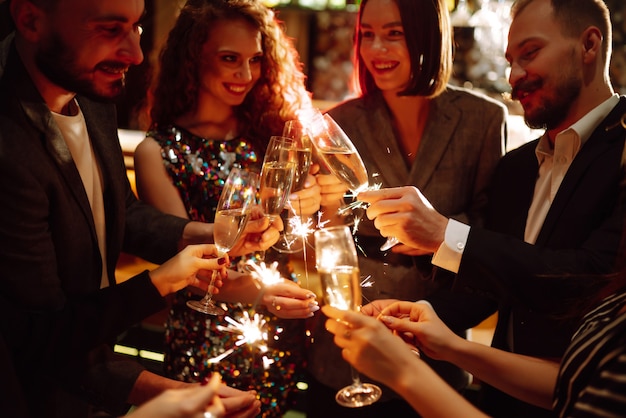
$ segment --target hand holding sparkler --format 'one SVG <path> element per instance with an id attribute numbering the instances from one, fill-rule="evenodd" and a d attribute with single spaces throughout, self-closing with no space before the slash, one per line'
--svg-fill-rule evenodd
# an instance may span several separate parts
<path id="1" fill-rule="evenodd" d="M 315 299 L 315 294 L 293 282 L 283 279 L 277 269 L 277 263 L 275 262 L 268 266 L 262 262 L 259 264 L 250 261 L 246 264 L 250 267 L 252 276 L 262 285 L 260 297 L 260 303 L 264 304 L 271 313 L 281 318 L 291 318 L 291 319 L 312 317 L 319 308 L 318 302 Z"/>

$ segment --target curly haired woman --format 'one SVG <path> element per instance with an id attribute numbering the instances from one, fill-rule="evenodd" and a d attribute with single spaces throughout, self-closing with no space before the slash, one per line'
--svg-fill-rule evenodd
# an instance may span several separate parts
<path id="1" fill-rule="evenodd" d="M 231 168 L 236 167 L 259 171 L 270 135 L 280 135 L 286 120 L 297 118 L 297 111 L 311 106 L 310 96 L 306 90 L 298 56 L 272 11 L 256 0 L 190 0 L 183 8 L 160 55 L 160 71 L 152 91 L 151 128 L 134 154 L 139 197 L 166 212 L 206 222 L 213 222 L 217 203 L 225 180 Z M 283 318 L 306 318 L 318 309 L 311 293 L 294 285 L 300 296 L 279 299 L 285 303 L 278 312 L 274 306 L 267 306 L 270 332 L 270 349 L 266 354 L 249 345 L 235 346 L 236 336 L 219 328 L 228 325 L 223 318 L 204 315 L 189 309 L 184 303 L 193 293 L 189 290 L 176 294 L 166 326 L 166 371 L 170 376 L 186 381 L 199 381 L 213 370 L 221 372 L 225 382 L 235 388 L 256 389 L 262 402 L 263 416 L 282 416 L 287 406 L 289 395 L 295 387 L 294 375 L 301 364 L 297 344 L 303 342 L 300 320 L 279 320 L 269 314 L 279 315 Z M 320 196 L 319 187 L 311 175 L 308 186 L 295 196 L 302 214 L 311 214 L 319 209 Z M 239 280 L 227 280 L 220 292 L 225 301 L 245 301 L 237 289 Z M 230 303 L 227 316 L 237 318 L 247 307 Z"/>

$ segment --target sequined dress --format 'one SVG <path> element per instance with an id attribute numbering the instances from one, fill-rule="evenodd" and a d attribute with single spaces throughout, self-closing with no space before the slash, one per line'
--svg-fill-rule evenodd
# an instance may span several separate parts
<path id="1" fill-rule="evenodd" d="M 256 312 L 263 315 L 268 325 L 269 351 L 264 353 L 254 344 L 235 345 L 240 334 L 219 329 L 230 325 L 224 317 L 240 320 L 246 310 L 252 318 L 252 307 L 239 304 L 227 304 L 227 315 L 217 317 L 196 312 L 185 305 L 189 298 L 201 298 L 184 289 L 173 296 L 170 313 L 167 320 L 165 338 L 165 372 L 169 377 L 188 382 L 198 382 L 213 371 L 220 372 L 226 385 L 244 390 L 256 389 L 262 404 L 262 417 L 278 417 L 284 414 L 293 398 L 288 395 L 296 389 L 297 373 L 301 373 L 303 336 L 301 320 L 282 320 L 257 307 Z M 167 171 L 180 195 L 191 220 L 213 222 L 220 194 L 231 167 L 237 167 L 259 171 L 263 157 L 253 144 L 242 138 L 235 138 L 228 140 L 214 140 L 201 138 L 177 126 L 168 126 L 148 132 L 147 136 L 153 138 L 160 144 L 163 160 Z"/>

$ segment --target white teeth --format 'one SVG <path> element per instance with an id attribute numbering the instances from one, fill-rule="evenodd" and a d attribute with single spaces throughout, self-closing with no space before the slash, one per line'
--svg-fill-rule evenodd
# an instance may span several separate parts
<path id="1" fill-rule="evenodd" d="M 236 93 L 241 93 L 245 91 L 245 86 L 241 87 L 237 86 L 228 86 L 228 89 L 233 92 Z"/>
<path id="2" fill-rule="evenodd" d="M 375 68 L 380 70 L 384 70 L 393 68 L 396 65 L 393 63 L 378 63 L 374 65 Z"/>
<path id="3" fill-rule="evenodd" d="M 126 72 L 126 69 L 117 67 L 113 68 L 104 66 L 101 66 L 102 70 L 106 71 L 106 72 L 118 74 L 122 74 Z"/>

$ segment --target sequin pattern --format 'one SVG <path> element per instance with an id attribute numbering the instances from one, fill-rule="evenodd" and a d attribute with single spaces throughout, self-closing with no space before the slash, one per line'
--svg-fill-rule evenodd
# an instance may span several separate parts
<path id="1" fill-rule="evenodd" d="M 303 320 L 281 320 L 266 312 L 261 312 L 267 319 L 270 351 L 263 353 L 254 346 L 244 345 L 236 348 L 237 334 L 218 330 L 218 326 L 228 326 L 224 318 L 205 315 L 189 309 L 185 302 L 190 298 L 200 298 L 184 289 L 173 296 L 170 314 L 166 323 L 165 372 L 169 377 L 188 382 L 199 382 L 212 371 L 218 371 L 227 385 L 244 390 L 255 389 L 262 404 L 262 417 L 280 417 L 289 409 L 290 393 L 296 390 L 296 374 L 302 370 Z M 230 169 L 235 166 L 258 171 L 262 160 L 254 146 L 242 138 L 227 140 L 204 139 L 176 126 L 170 126 L 147 133 L 160 144 L 163 158 L 167 171 L 178 190 L 191 220 L 213 222 L 219 196 Z M 251 307 L 238 304 L 227 304 L 227 315 L 236 320 L 242 318 L 244 308 L 251 313 Z M 232 349 L 236 350 L 216 362 L 210 362 Z M 272 364 L 268 367 L 263 367 L 268 361 Z"/>

